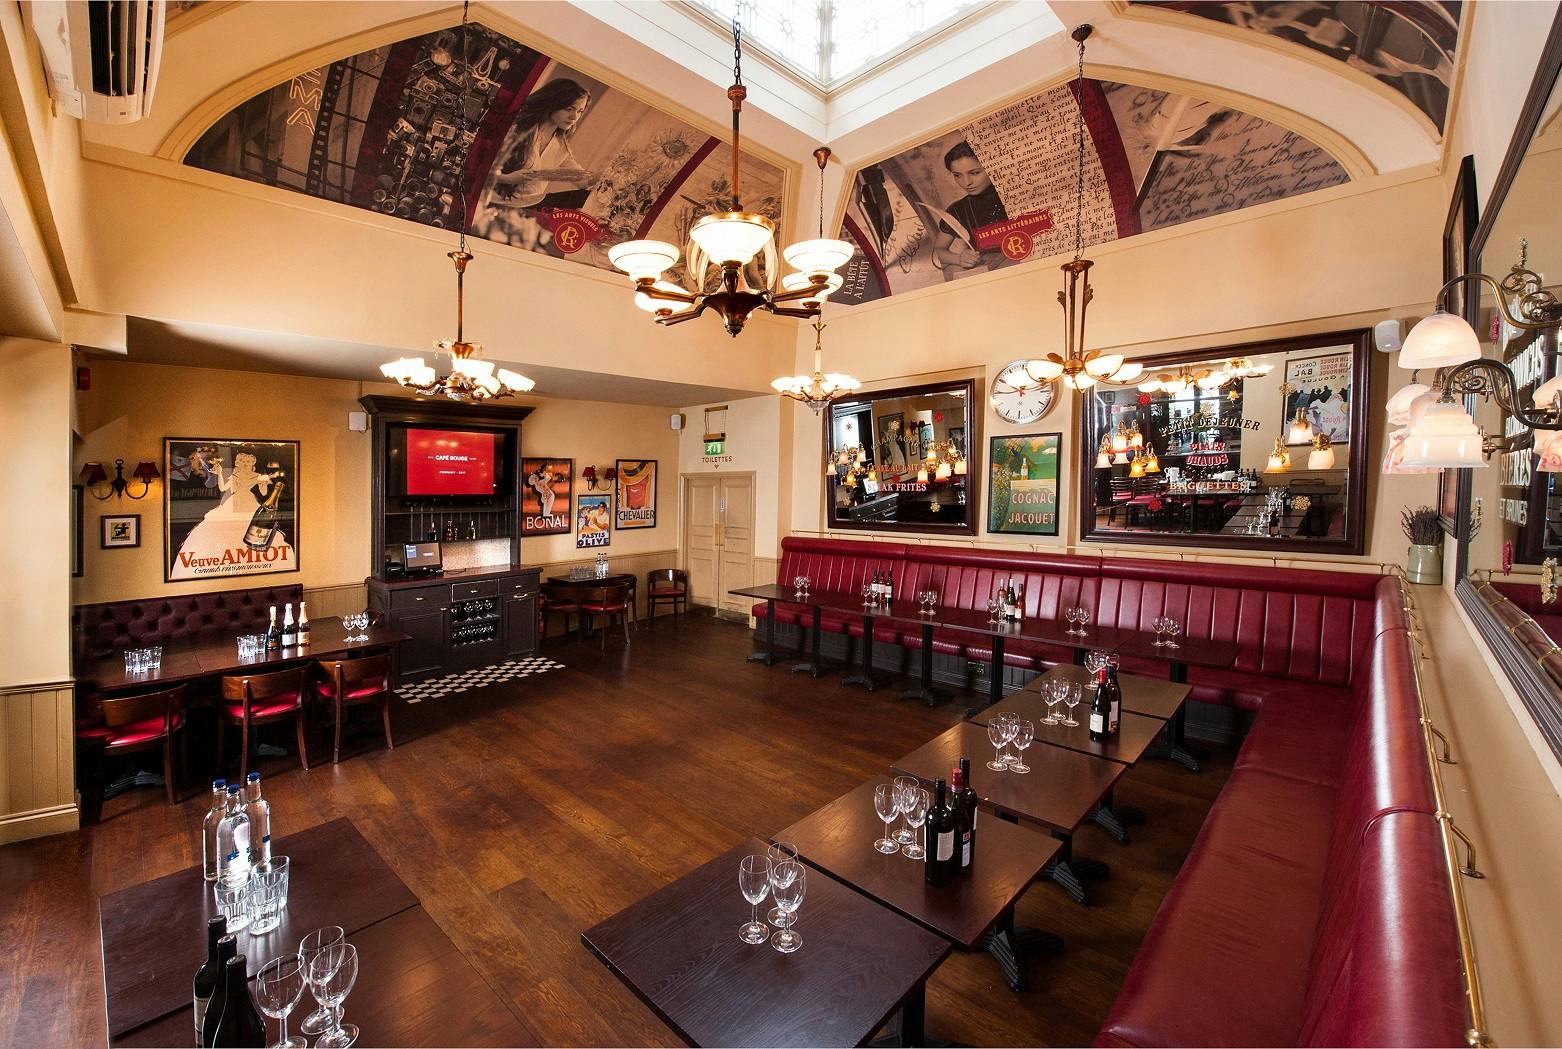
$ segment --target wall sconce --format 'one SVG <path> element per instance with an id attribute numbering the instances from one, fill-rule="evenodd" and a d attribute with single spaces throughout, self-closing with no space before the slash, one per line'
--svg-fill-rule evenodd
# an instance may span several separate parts
<path id="1" fill-rule="evenodd" d="M 1289 471 L 1291 462 L 1290 454 L 1282 439 L 1277 436 L 1274 447 L 1268 459 L 1264 473 L 1269 474 L 1285 473 Z"/>
<path id="2" fill-rule="evenodd" d="M 132 472 L 132 478 L 143 485 L 138 494 L 129 490 L 132 480 L 127 480 L 124 475 L 125 460 L 117 458 L 114 462 L 114 476 L 111 480 L 102 462 L 89 462 L 85 464 L 81 475 L 83 483 L 96 499 L 106 500 L 110 497 L 140 499 L 146 495 L 152 482 L 162 477 L 156 465 L 149 461 L 140 461 Z"/>
<path id="3" fill-rule="evenodd" d="M 1313 427 L 1304 408 L 1297 408 L 1294 419 L 1289 423 L 1288 432 L 1285 443 L 1291 446 L 1304 446 L 1313 444 L 1315 435 Z"/>
<path id="4" fill-rule="evenodd" d="M 1327 470 L 1334 469 L 1336 463 L 1335 454 L 1329 438 L 1326 433 L 1319 432 L 1314 438 L 1312 448 L 1308 455 L 1307 470 Z"/>
<path id="5" fill-rule="evenodd" d="M 605 467 L 599 476 L 596 466 L 588 465 L 582 468 L 581 475 L 582 479 L 586 481 L 590 490 L 595 490 L 599 487 L 606 488 L 610 487 L 616 479 L 617 475 L 616 467 Z"/>

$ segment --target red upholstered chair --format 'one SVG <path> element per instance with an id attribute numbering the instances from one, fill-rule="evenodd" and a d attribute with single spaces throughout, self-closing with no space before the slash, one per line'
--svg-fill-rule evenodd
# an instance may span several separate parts
<path id="1" fill-rule="evenodd" d="M 323 661 L 316 664 L 315 692 L 320 701 L 333 707 L 335 719 L 332 763 L 339 762 L 343 725 L 349 707 L 376 702 L 380 709 L 387 749 L 394 749 L 390 718 L 390 686 L 391 658 L 388 653 L 349 660 Z"/>
<path id="2" fill-rule="evenodd" d="M 550 613 L 561 615 L 563 619 L 563 634 L 568 637 L 570 618 L 573 614 L 583 623 L 579 601 L 580 589 L 572 587 L 567 588 L 544 586 L 541 591 L 539 603 L 540 638 L 547 639 L 547 617 Z"/>
<path id="3" fill-rule="evenodd" d="M 687 575 L 684 571 L 676 569 L 663 569 L 647 572 L 647 586 L 648 590 L 647 607 L 648 618 L 654 618 L 656 607 L 660 604 L 668 604 L 672 606 L 675 615 L 687 610 Z"/>
<path id="4" fill-rule="evenodd" d="M 305 733 L 305 667 L 260 675 L 224 676 L 221 680 L 221 701 L 218 707 L 218 765 L 222 766 L 226 732 L 228 724 L 240 725 L 242 746 L 240 782 L 246 779 L 254 734 L 251 728 L 292 719 L 295 723 L 300 762 L 305 771 L 309 769 Z"/>
<path id="5" fill-rule="evenodd" d="M 77 723 L 76 738 L 87 746 L 98 749 L 103 756 L 131 753 L 162 748 L 166 791 L 169 804 L 177 804 L 173 743 L 176 734 L 180 742 L 180 766 L 186 765 L 186 715 L 187 687 L 181 686 L 153 693 L 126 697 L 93 697 L 88 704 L 97 714 Z M 94 809 L 101 799 L 94 798 Z"/>
<path id="6" fill-rule="evenodd" d="M 597 616 L 602 616 L 606 619 L 601 632 L 601 647 L 605 650 L 606 636 L 615 619 L 622 623 L 625 643 L 629 642 L 630 591 L 628 583 L 618 583 L 611 586 L 588 588 L 577 591 L 583 623 L 588 630 L 590 621 Z"/>

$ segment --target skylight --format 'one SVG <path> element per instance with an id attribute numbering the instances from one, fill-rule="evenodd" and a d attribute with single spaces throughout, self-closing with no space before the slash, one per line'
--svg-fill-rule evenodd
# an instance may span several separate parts
<path id="1" fill-rule="evenodd" d="M 746 43 L 751 43 L 825 88 L 855 75 L 896 54 L 992 0 L 690 0 L 697 7 L 724 24 L 729 24 L 736 6 Z"/>

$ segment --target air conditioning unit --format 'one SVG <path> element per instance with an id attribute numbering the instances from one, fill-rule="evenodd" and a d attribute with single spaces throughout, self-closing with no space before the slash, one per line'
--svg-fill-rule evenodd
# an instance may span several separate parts
<path id="1" fill-rule="evenodd" d="M 95 123 L 130 123 L 150 114 L 163 44 L 166 0 L 34 0 L 24 4 L 41 51 L 56 110 Z"/>

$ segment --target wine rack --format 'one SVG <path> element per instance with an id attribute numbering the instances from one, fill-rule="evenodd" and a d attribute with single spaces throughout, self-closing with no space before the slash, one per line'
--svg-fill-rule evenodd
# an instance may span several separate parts
<path id="1" fill-rule="evenodd" d="M 480 644 L 497 640 L 501 617 L 499 600 L 495 598 L 480 598 L 453 603 L 451 609 L 450 640 L 453 645 L 460 646 Z"/>

